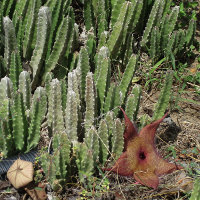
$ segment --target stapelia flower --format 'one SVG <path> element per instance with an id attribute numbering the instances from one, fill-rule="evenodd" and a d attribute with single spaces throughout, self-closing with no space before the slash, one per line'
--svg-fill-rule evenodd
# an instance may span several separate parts
<path id="1" fill-rule="evenodd" d="M 132 122 L 130 120 L 125 113 L 123 109 L 121 109 L 124 115 L 125 120 L 124 143 L 124 151 L 120 157 L 116 162 L 112 168 L 104 169 L 107 171 L 111 171 L 123 176 L 134 176 L 135 180 L 142 184 L 156 189 L 159 183 L 159 176 L 165 174 L 170 173 L 175 170 L 182 168 L 176 164 L 170 163 L 165 160 L 160 156 L 156 150 L 155 144 L 154 140 L 156 131 L 159 125 L 167 115 L 167 113 L 160 119 L 146 126 L 138 133 Z"/>

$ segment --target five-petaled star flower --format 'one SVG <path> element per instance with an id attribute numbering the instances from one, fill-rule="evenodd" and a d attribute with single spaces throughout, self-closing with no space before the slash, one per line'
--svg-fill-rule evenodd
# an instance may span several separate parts
<path id="1" fill-rule="evenodd" d="M 133 176 L 138 182 L 142 184 L 156 189 L 159 183 L 159 176 L 165 174 L 170 173 L 175 170 L 183 168 L 174 164 L 170 163 L 165 160 L 160 156 L 156 150 L 155 144 L 154 140 L 156 131 L 159 125 L 167 115 L 167 113 L 160 119 L 146 126 L 138 133 L 132 122 L 130 120 L 125 113 L 123 109 L 121 109 L 124 115 L 125 120 L 124 143 L 124 151 L 120 157 L 116 162 L 112 168 L 104 169 L 107 171 L 112 171 L 120 175 L 125 176 Z"/>

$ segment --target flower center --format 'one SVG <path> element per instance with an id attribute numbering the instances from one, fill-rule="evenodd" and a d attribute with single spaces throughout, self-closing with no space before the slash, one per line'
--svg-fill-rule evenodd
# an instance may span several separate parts
<path id="1" fill-rule="evenodd" d="M 140 152 L 139 154 L 139 158 L 142 160 L 144 160 L 146 157 L 144 153 L 145 152 Z"/>

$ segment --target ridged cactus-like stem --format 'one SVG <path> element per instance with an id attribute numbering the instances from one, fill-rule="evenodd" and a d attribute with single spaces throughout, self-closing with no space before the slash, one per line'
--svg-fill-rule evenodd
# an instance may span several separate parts
<path id="1" fill-rule="evenodd" d="M 121 119 L 115 119 L 114 124 L 113 130 L 112 145 L 112 152 L 115 159 L 118 159 L 121 154 L 123 150 L 124 144 L 124 140 L 123 136 L 124 128 L 120 120 Z"/>
<path id="2" fill-rule="evenodd" d="M 11 80 L 9 79 L 11 78 L 5 77 L 1 79 L 0 86 L 0 99 L 1 101 L 5 99 L 6 98 L 12 98 L 13 94 L 13 84 Z"/>
<path id="3" fill-rule="evenodd" d="M 98 13 L 98 0 L 96 1 L 97 0 L 92 0 L 92 6 L 94 14 L 95 19 Z"/>
<path id="4" fill-rule="evenodd" d="M 194 37 L 196 28 L 196 24 L 195 20 L 191 19 L 189 23 L 189 26 L 186 32 L 186 44 L 188 47 L 191 43 Z"/>
<path id="5" fill-rule="evenodd" d="M 68 171 L 67 172 L 67 167 L 70 163 L 70 157 L 71 147 L 71 143 L 68 139 L 67 135 L 64 133 L 57 133 L 59 134 L 55 134 L 53 138 L 53 144 L 52 144 L 54 152 L 53 157 L 54 157 L 57 170 L 56 175 L 58 175 L 60 179 L 61 179 L 65 180 L 66 176 Z"/>
<path id="6" fill-rule="evenodd" d="M 127 12 L 126 20 L 124 26 L 122 41 L 122 44 L 124 44 L 126 40 L 126 36 L 127 38 L 129 34 L 130 35 L 133 31 L 133 30 L 131 25 L 133 21 L 133 16 L 135 12 L 134 8 L 135 9 L 136 2 L 132 3 L 133 2 L 129 2 L 129 8 Z"/>
<path id="7" fill-rule="evenodd" d="M 15 150 L 13 147 L 14 147 L 14 142 L 12 132 L 11 112 L 11 106 L 10 101 L 9 99 L 5 99 L 0 105 L 0 119 L 1 117 L 0 124 L 0 151 L 2 151 L 3 155 L 3 157 L 7 157 L 12 154 Z"/>
<path id="8" fill-rule="evenodd" d="M 189 200 L 196 200 L 200 199 L 200 178 L 198 177 L 197 177 L 194 184 L 193 190 L 191 196 Z"/>
<path id="9" fill-rule="evenodd" d="M 80 51 L 79 58 L 76 71 L 77 72 L 77 76 L 80 84 L 81 98 L 82 100 L 85 96 L 85 92 L 86 80 L 86 76 L 89 71 L 90 67 L 89 60 L 89 56 L 86 48 L 84 47 L 82 47 Z"/>
<path id="10" fill-rule="evenodd" d="M 174 30 L 175 24 L 176 24 L 179 12 L 179 7 L 177 6 L 173 8 L 169 16 L 167 14 L 165 20 L 166 21 L 164 21 L 162 30 L 161 39 L 162 43 L 161 43 L 163 51 L 166 48 L 168 41 L 169 36 L 172 32 Z"/>
<path id="11" fill-rule="evenodd" d="M 85 23 L 86 30 L 89 31 L 93 26 L 94 28 L 94 22 L 93 9 L 92 0 L 84 0 L 83 7 L 84 7 L 83 11 Z"/>
<path id="12" fill-rule="evenodd" d="M 10 102 L 9 98 L 5 97 L 4 97 L 0 99 L 0 120 L 8 120 L 8 112 L 9 108 L 8 110 Z"/>
<path id="13" fill-rule="evenodd" d="M 155 0 L 155 1 L 150 14 L 146 27 L 144 31 L 141 43 L 141 46 L 145 46 L 148 41 L 148 38 L 151 32 L 153 26 L 156 19 L 156 15 L 157 15 L 159 9 L 159 5 L 161 0 Z"/>
<path id="14" fill-rule="evenodd" d="M 104 102 L 106 93 L 107 87 L 109 87 L 110 79 L 110 61 L 109 57 L 108 48 L 106 47 L 102 47 L 100 50 L 98 58 L 97 66 L 96 78 L 97 82 L 96 80 L 97 95 L 98 94 L 101 111 L 103 111 Z"/>
<path id="15" fill-rule="evenodd" d="M 19 80 L 19 76 L 22 70 L 22 68 L 21 59 L 18 51 L 13 51 L 11 54 L 10 69 L 10 79 L 11 79 L 15 90 L 19 89 L 18 88 Z"/>
<path id="16" fill-rule="evenodd" d="M 48 180 L 51 184 L 53 190 L 56 191 L 60 188 L 62 188 L 62 186 L 61 185 L 65 183 L 67 176 L 68 174 L 69 176 L 70 159 L 71 147 L 71 143 L 68 139 L 66 133 L 55 133 L 53 137 L 53 141 L 52 145 L 53 149 L 53 154 L 49 154 L 49 153 L 43 150 L 40 156 L 41 165 Z"/>
<path id="17" fill-rule="evenodd" d="M 85 143 L 77 143 L 75 147 L 74 147 L 76 155 L 76 164 L 78 169 L 79 177 L 81 183 L 85 183 L 86 180 L 90 178 L 93 173 L 94 168 L 94 164 L 92 152 L 87 146 Z"/>
<path id="18" fill-rule="evenodd" d="M 105 119 L 107 124 L 108 130 L 108 134 L 110 138 L 113 134 L 114 120 L 114 112 L 113 111 L 109 111 L 109 113 L 108 111 L 105 117 Z"/>
<path id="19" fill-rule="evenodd" d="M 8 16 L 10 12 L 12 5 L 14 2 L 14 0 L 6 1 L 8 0 L 3 0 L 1 3 L 3 14 L 4 16 Z"/>
<path id="20" fill-rule="evenodd" d="M 171 4 L 172 0 L 166 0 L 168 1 L 163 1 L 165 2 L 162 16 L 163 16 L 164 19 L 165 17 L 169 12 L 169 11 Z"/>
<path id="21" fill-rule="evenodd" d="M 103 118 L 100 122 L 98 130 L 99 141 L 100 149 L 99 154 L 100 152 L 99 157 L 99 159 L 102 164 L 103 165 L 104 165 L 107 159 L 108 155 L 109 147 L 108 132 L 108 128 L 105 120 Z"/>
<path id="22" fill-rule="evenodd" d="M 62 16 L 63 12 L 63 0 L 48 0 L 45 5 L 46 6 L 50 8 L 52 15 L 52 19 L 51 28 L 49 36 L 48 47 L 47 46 L 48 51 L 47 49 L 47 54 L 46 58 L 48 59 L 49 56 L 51 52 L 52 48 L 55 35 L 55 32 L 56 26 L 57 28 L 60 22 L 59 18 Z"/>
<path id="23" fill-rule="evenodd" d="M 122 42 L 123 36 L 124 27 L 126 23 L 128 10 L 129 8 L 130 2 L 126 1 L 125 1 L 122 6 L 120 10 L 120 12 L 116 22 L 114 25 L 113 30 L 107 42 L 110 53 L 113 59 L 115 59 L 117 55 L 117 54 Z"/>
<path id="24" fill-rule="evenodd" d="M 107 15 L 109 12 L 108 5 L 106 5 L 106 1 L 104 0 L 98 0 L 98 9 L 97 13 L 98 12 L 97 16 L 98 32 L 98 37 L 100 37 L 102 32 L 107 31 L 108 27 L 108 24 Z"/>
<path id="25" fill-rule="evenodd" d="M 63 177 L 66 177 L 67 173 L 68 173 L 70 172 L 66 171 L 66 166 L 67 168 L 70 164 L 71 158 L 70 160 L 71 147 L 71 143 L 68 138 L 66 134 L 64 133 L 60 135 L 60 145 L 61 149 L 60 151 L 61 157 L 60 161 L 62 165 L 61 168 L 61 173 Z"/>
<path id="26" fill-rule="evenodd" d="M 28 130 L 27 121 L 25 115 L 25 107 L 23 101 L 22 93 L 18 92 L 15 95 L 14 100 L 13 111 L 12 116 L 13 114 L 13 134 L 15 145 L 17 150 L 22 151 L 26 147 L 26 143 Z"/>
<path id="27" fill-rule="evenodd" d="M 54 181 L 57 180 L 56 175 L 57 170 L 56 161 L 58 159 L 54 158 L 56 157 L 51 155 L 47 152 L 42 152 L 40 156 L 41 165 L 45 174 L 45 175 L 50 183 L 53 185 Z"/>
<path id="28" fill-rule="evenodd" d="M 108 36 L 108 31 L 103 31 L 105 32 L 102 32 L 99 38 L 99 44 L 98 42 L 97 52 L 100 52 L 98 51 L 102 48 L 101 47 L 105 46 Z"/>
<path id="29" fill-rule="evenodd" d="M 161 41 L 160 43 L 161 39 L 161 33 L 159 29 L 157 28 L 155 28 L 156 43 L 156 53 L 154 58 L 158 58 L 162 55 L 163 51 L 161 48 Z M 165 49 L 164 50 L 165 52 Z"/>
<path id="30" fill-rule="evenodd" d="M 15 25 L 15 29 L 17 33 L 18 32 L 20 24 L 20 22 L 24 21 L 25 16 L 26 18 L 26 14 L 29 10 L 28 11 L 28 7 L 30 3 L 30 1 L 22 0 L 16 2 L 15 9 L 13 15 L 13 24 Z"/>
<path id="31" fill-rule="evenodd" d="M 4 31 L 5 35 L 4 42 L 5 44 L 4 57 L 6 64 L 8 72 L 9 71 L 11 59 L 11 55 L 13 51 L 17 50 L 17 42 L 16 38 L 15 31 L 13 24 L 9 17 L 4 17 L 3 20 Z"/>
<path id="32" fill-rule="evenodd" d="M 156 17 L 155 16 L 155 21 L 154 25 L 158 27 L 160 26 L 160 22 L 161 22 L 163 16 L 163 12 L 165 7 L 165 4 L 166 0 L 160 0 L 159 6 Z"/>
<path id="33" fill-rule="evenodd" d="M 6 73 L 7 69 L 6 68 L 6 64 L 4 59 L 3 56 L 0 56 L 0 77 L 3 77 Z M 0 49 L 2 49 L 2 45 L 0 43 Z M 1 38 L 0 41 L 1 43 Z"/>
<path id="34" fill-rule="evenodd" d="M 179 41 L 177 47 L 177 52 L 182 52 L 180 51 L 184 49 L 184 46 L 186 41 L 185 37 L 186 39 L 186 35 L 184 30 L 180 29 L 178 32 L 179 36 Z"/>
<path id="35" fill-rule="evenodd" d="M 140 18 L 141 12 L 143 7 L 144 1 L 142 0 L 139 0 L 132 2 L 135 3 L 134 10 L 133 14 L 135 15 L 132 16 L 132 20 L 131 19 L 129 27 L 128 32 L 130 28 L 132 30 L 132 32 L 135 28 Z M 132 25 L 131 23 L 132 22 Z"/>
<path id="36" fill-rule="evenodd" d="M 78 49 L 79 45 L 79 28 L 78 24 L 74 23 L 74 30 L 73 37 L 71 42 L 70 51 L 73 52 L 77 49 Z"/>
<path id="37" fill-rule="evenodd" d="M 61 90 L 60 82 L 56 79 L 53 79 L 51 83 L 50 82 L 51 91 L 50 89 L 50 94 L 48 100 L 49 104 L 48 105 L 48 111 L 47 118 L 48 124 L 52 129 L 52 134 L 65 132 L 64 121 L 62 107 Z"/>
<path id="38" fill-rule="evenodd" d="M 121 91 L 120 90 L 119 86 L 118 85 L 115 89 L 114 101 L 113 106 L 115 115 L 117 115 L 119 111 L 118 107 L 122 105 L 123 101 L 123 95 Z"/>
<path id="39" fill-rule="evenodd" d="M 86 77 L 86 83 L 85 96 L 86 108 L 84 122 L 85 132 L 89 131 L 92 126 L 93 124 L 94 126 L 95 109 L 95 92 L 93 76 L 92 72 L 88 72 L 87 76 Z"/>
<path id="40" fill-rule="evenodd" d="M 23 21 L 21 20 L 19 20 L 18 31 L 16 31 L 16 37 L 18 50 L 20 53 L 21 55 L 22 45 L 22 38 L 24 34 L 24 30 Z"/>
<path id="41" fill-rule="evenodd" d="M 191 20 L 187 31 L 180 29 L 176 31 L 176 26 L 178 18 L 179 12 L 179 5 L 171 8 L 171 1 L 159 0 L 155 0 L 145 29 L 143 35 L 142 41 L 140 43 L 142 47 L 145 47 L 153 60 L 154 63 L 159 59 L 164 56 L 169 57 L 172 52 L 175 57 L 176 55 L 180 56 L 185 49 L 190 45 L 193 39 L 195 27 L 195 21 Z"/>
<path id="42" fill-rule="evenodd" d="M 154 114 L 152 118 L 152 121 L 154 121 L 162 117 L 168 106 L 171 96 L 171 91 L 173 80 L 173 72 L 168 72 L 166 75 L 166 77 L 164 85 L 161 91 L 161 93 L 158 100 L 157 104 L 155 106 Z"/>
<path id="43" fill-rule="evenodd" d="M 122 45 L 120 54 L 121 54 L 120 56 L 122 59 L 123 66 L 126 66 L 130 58 L 133 53 L 133 43 L 134 37 L 133 39 L 132 34 L 127 34 L 127 36 L 123 45 Z"/>
<path id="44" fill-rule="evenodd" d="M 158 28 L 156 27 L 155 26 L 152 30 L 151 36 L 150 39 L 150 46 L 149 53 L 151 58 L 154 59 L 155 59 L 157 51 L 158 53 L 159 51 L 157 49 L 157 43 L 156 39 L 157 33 Z"/>
<path id="45" fill-rule="evenodd" d="M 68 91 L 74 91 L 76 96 L 77 105 L 80 105 L 80 86 L 81 88 L 79 80 L 80 76 L 79 71 L 80 73 L 80 71 L 76 69 L 74 70 L 73 71 L 68 73 Z"/>
<path id="46" fill-rule="evenodd" d="M 124 1 L 125 0 L 116 0 L 114 3 L 113 1 L 114 5 L 112 7 L 111 20 L 111 24 L 113 29 L 115 23 L 116 23 L 120 12 L 119 11 L 123 5 Z"/>
<path id="47" fill-rule="evenodd" d="M 31 95 L 31 85 L 30 74 L 26 71 L 24 71 L 20 73 L 19 80 L 19 90 L 23 95 L 23 101 L 26 109 L 30 109 Z"/>
<path id="48" fill-rule="evenodd" d="M 96 39 L 94 34 L 94 30 L 92 27 L 91 29 L 88 33 L 88 37 L 86 43 L 87 48 L 90 60 L 90 63 L 93 64 L 94 60 L 94 56 L 96 53 Z"/>
<path id="49" fill-rule="evenodd" d="M 6 139 L 8 136 L 6 135 L 9 135 L 8 128 L 7 130 L 7 125 L 6 121 L 1 120 L 0 123 L 0 151 L 2 152 L 3 156 L 7 156 L 9 153 L 9 151 L 7 147 L 10 147 L 7 145 L 7 141 Z"/>
<path id="50" fill-rule="evenodd" d="M 86 132 L 85 133 L 85 137 L 84 141 L 88 148 L 89 149 L 93 152 L 92 153 L 94 164 L 96 166 L 99 160 L 99 141 L 98 137 L 97 132 L 94 126 L 93 126 Z"/>
<path id="51" fill-rule="evenodd" d="M 66 81 L 67 80 L 63 79 L 60 81 L 61 91 L 62 104 L 63 114 L 65 112 L 67 99 L 67 86 Z"/>
<path id="52" fill-rule="evenodd" d="M 63 8 L 63 13 L 65 13 L 66 14 L 70 5 L 72 4 L 72 0 L 65 0 L 63 4 L 64 10 Z M 50 1 L 52 0 L 48 0 Z"/>
<path id="53" fill-rule="evenodd" d="M 73 91 L 68 89 L 67 98 L 67 102 L 65 114 L 65 119 L 66 131 L 69 139 L 73 144 L 77 142 L 78 140 L 77 132 L 78 120 L 78 105 L 76 95 L 77 94 Z"/>
<path id="54" fill-rule="evenodd" d="M 43 76 L 43 80 L 44 80 L 46 73 L 52 71 L 56 66 L 56 65 L 59 61 L 59 60 L 64 54 L 66 50 L 66 48 L 69 44 L 70 38 L 73 32 L 73 28 L 72 24 L 71 19 L 70 17 L 67 17 L 63 19 L 61 24 L 58 30 L 54 45 L 52 49 L 52 51 L 49 57 L 45 66 L 45 71 Z"/>
<path id="55" fill-rule="evenodd" d="M 2 9 L 3 9 L 1 5 L 0 6 L 0 31 L 3 32 L 3 13 Z M 3 45 L 4 44 L 0 44 L 0 49 L 4 48 L 3 47 Z M 0 42 L 2 43 L 2 39 L 1 37 Z"/>
<path id="56" fill-rule="evenodd" d="M 174 32 L 169 36 L 169 40 L 165 51 L 165 54 L 168 58 L 170 55 L 172 51 L 173 53 L 173 47 L 174 45 L 177 32 L 176 31 L 172 31 Z"/>
<path id="57" fill-rule="evenodd" d="M 119 87 L 122 94 L 122 101 L 123 101 L 125 97 L 128 90 L 130 84 L 135 72 L 137 63 L 137 59 L 136 55 L 133 54 L 130 58 L 129 61 L 127 65 L 121 81 Z"/>
<path id="58" fill-rule="evenodd" d="M 101 68 L 101 64 L 102 60 L 103 60 L 109 57 L 110 56 L 108 48 L 106 46 L 102 46 L 99 50 L 99 51 L 96 55 L 96 67 L 94 77 L 96 83 L 100 74 Z"/>
<path id="59" fill-rule="evenodd" d="M 35 91 L 34 93 L 30 111 L 30 116 L 31 122 L 29 126 L 28 132 L 27 145 L 27 151 L 37 146 L 38 143 L 40 138 L 40 130 L 42 121 L 44 118 L 46 113 L 47 107 L 47 99 L 45 91 L 45 89 L 41 87 L 38 87 Z"/>
<path id="60" fill-rule="evenodd" d="M 42 65 L 44 61 L 43 59 L 45 58 L 47 49 L 46 48 L 46 43 L 47 45 L 49 31 L 51 20 L 50 21 L 51 17 L 50 11 L 48 7 L 46 7 L 44 6 L 39 9 L 38 17 L 37 32 L 37 38 L 35 48 L 32 55 L 30 65 L 32 67 L 33 73 L 32 89 L 34 89 L 36 87 L 41 69 Z"/>
<path id="61" fill-rule="evenodd" d="M 136 68 L 137 59 L 135 55 L 132 55 L 130 59 L 128 65 L 127 63 L 126 69 L 123 76 L 119 86 L 116 86 L 113 91 L 114 95 L 111 96 L 113 96 L 112 103 L 112 108 L 116 108 L 122 104 L 123 103 L 128 91 L 130 84 Z M 114 110 L 115 116 L 118 112 L 118 109 L 116 109 Z M 108 93 L 108 98 L 110 95 L 110 93 Z M 107 102 L 107 96 L 106 98 L 106 104 Z"/>
<path id="62" fill-rule="evenodd" d="M 128 96 L 126 104 L 126 113 L 130 120 L 134 120 L 134 121 L 136 120 L 139 107 L 141 94 L 141 86 L 139 85 L 134 85 L 134 87 L 132 89 L 132 93 Z"/>
<path id="63" fill-rule="evenodd" d="M 107 123 L 108 133 L 109 151 L 111 151 L 112 147 L 113 130 L 114 126 L 114 112 L 111 111 L 107 112 L 107 113 L 105 117 L 106 123 Z"/>
<path id="64" fill-rule="evenodd" d="M 26 14 L 26 19 L 24 27 L 26 31 L 25 31 L 23 39 L 23 57 L 29 59 L 30 59 L 32 52 L 33 48 L 32 50 L 31 46 L 33 42 L 34 36 L 34 32 L 36 31 L 34 27 L 35 27 L 37 19 L 37 16 L 40 4 L 41 4 L 40 0 L 32 0 L 34 1 L 29 1 L 29 2 Z M 28 2 L 27 0 L 26 2 Z"/>
<path id="65" fill-rule="evenodd" d="M 172 51 L 173 55 L 176 55 L 178 52 L 178 48 L 180 40 L 180 35 L 181 37 L 180 31 L 174 31 L 175 36 L 174 34 L 173 48 L 171 52 L 170 50 L 170 54 Z"/>
<path id="66" fill-rule="evenodd" d="M 51 85 L 50 84 L 52 80 L 54 77 L 53 73 L 52 72 L 48 72 L 45 77 L 45 86 L 46 92 L 48 97 L 49 96 L 51 88 Z"/>
<path id="67" fill-rule="evenodd" d="M 115 94 L 116 87 L 115 83 L 111 83 L 110 88 L 108 90 L 107 95 L 105 99 L 104 106 L 104 113 L 106 113 L 114 107 L 114 102 L 115 96 L 116 92 Z"/>
<path id="68" fill-rule="evenodd" d="M 118 0 L 111 0 L 111 9 L 113 9 Z"/>

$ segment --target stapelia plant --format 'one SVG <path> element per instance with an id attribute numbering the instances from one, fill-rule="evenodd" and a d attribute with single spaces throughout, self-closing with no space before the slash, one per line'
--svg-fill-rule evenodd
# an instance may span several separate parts
<path id="1" fill-rule="evenodd" d="M 112 171 L 120 175 L 125 176 L 133 176 L 138 182 L 142 184 L 156 189 L 158 185 L 159 181 L 158 177 L 163 174 L 169 173 L 182 167 L 175 165 L 177 164 L 170 163 L 165 160 L 160 156 L 156 150 L 154 140 L 155 134 L 157 129 L 159 125 L 167 115 L 166 114 L 160 119 L 146 126 L 138 133 L 132 122 L 130 120 L 125 113 L 123 109 L 121 109 L 124 115 L 125 121 L 124 144 L 124 151 L 120 157 L 116 162 L 112 168 L 104 169 L 107 171 Z"/>

